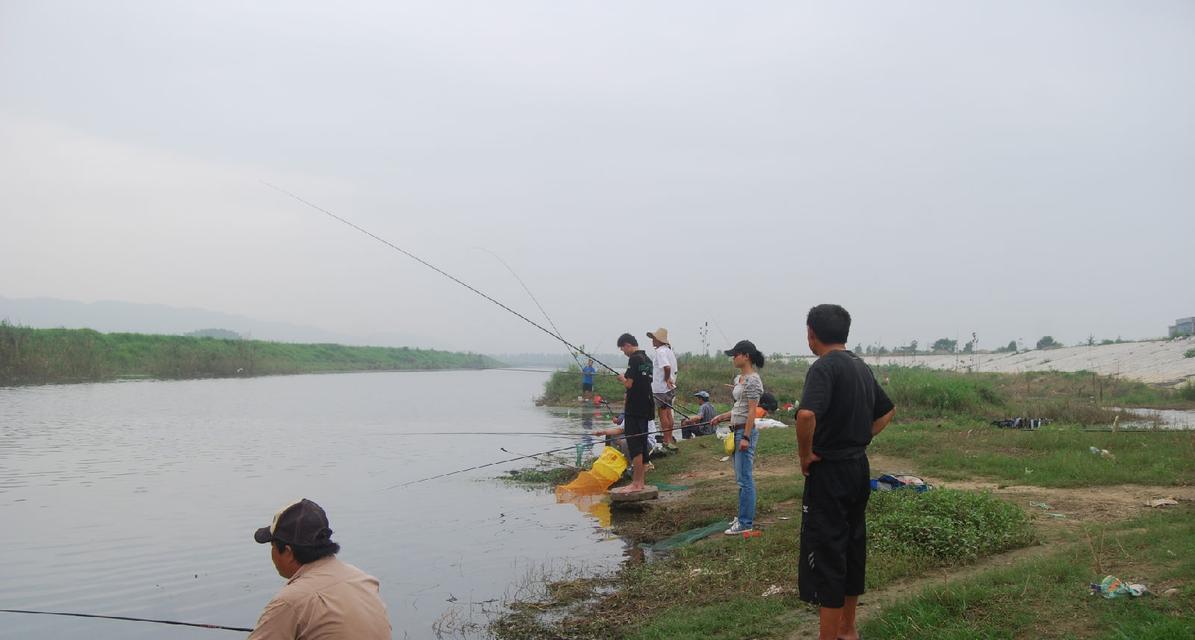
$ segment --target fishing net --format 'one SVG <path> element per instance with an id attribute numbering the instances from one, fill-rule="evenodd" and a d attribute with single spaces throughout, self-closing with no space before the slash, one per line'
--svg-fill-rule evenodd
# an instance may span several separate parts
<path id="1" fill-rule="evenodd" d="M 655 543 L 651 546 L 651 550 L 656 552 L 673 550 L 680 547 L 687 546 L 716 533 L 723 532 L 729 525 L 729 521 L 721 520 L 702 527 L 685 531 Z"/>

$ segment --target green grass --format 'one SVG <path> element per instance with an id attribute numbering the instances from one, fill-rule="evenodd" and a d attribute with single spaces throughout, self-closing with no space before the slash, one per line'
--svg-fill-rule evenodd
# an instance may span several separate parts
<path id="1" fill-rule="evenodd" d="M 725 601 L 713 603 L 696 609 L 672 608 L 638 628 L 632 628 L 626 637 L 632 640 L 668 640 L 678 638 L 700 638 L 714 640 L 735 640 L 771 636 L 775 630 L 773 620 L 786 612 L 789 605 L 779 598 L 768 599 L 745 597 L 734 597 Z"/>
<path id="2" fill-rule="evenodd" d="M 1178 396 L 1184 400 L 1195 402 L 1195 381 L 1189 381 L 1178 389 Z"/>
<path id="3" fill-rule="evenodd" d="M 919 422 L 891 426 L 873 441 L 870 451 L 910 459 L 920 472 L 950 479 L 988 478 L 1013 484 L 1030 484 L 1046 487 L 1074 487 L 1122 484 L 1179 485 L 1195 483 L 1195 431 L 1087 432 L 1073 428 L 1048 426 L 1036 431 L 1001 430 L 979 423 L 943 424 Z M 1090 453 L 1092 446 L 1109 451 L 1116 457 L 1109 459 Z"/>
<path id="4" fill-rule="evenodd" d="M 497 361 L 482 355 L 404 348 L 358 347 L 330 344 L 298 344 L 243 340 L 121 333 L 106 334 L 86 329 L 33 329 L 0 323 L 0 385 L 109 380 L 121 377 L 149 377 L 166 379 L 303 373 L 334 371 L 474 368 L 500 366 Z"/>
<path id="5" fill-rule="evenodd" d="M 1117 414 L 1106 407 L 1195 408 L 1195 383 L 1179 389 L 1163 387 L 1085 372 L 1032 372 L 1020 374 L 964 373 L 915 367 L 886 366 L 875 368 L 875 373 L 896 405 L 899 419 L 984 415 L 990 420 L 1018 416 L 1026 416 L 1082 425 L 1108 425 Z M 729 384 L 736 372 L 727 359 L 684 355 L 680 361 L 677 407 L 689 414 L 697 410 L 691 394 L 701 389 L 710 392 L 712 400 L 721 411 L 732 402 Z M 795 364 L 784 362 L 769 363 L 760 373 L 768 390 L 777 395 L 780 405 L 799 402 L 809 364 L 801 360 Z M 542 400 L 549 404 L 572 404 L 580 393 L 580 372 L 574 366 L 569 370 L 555 373 L 546 385 Z M 613 375 L 599 374 L 595 380 L 596 392 L 613 404 L 621 403 L 625 390 Z M 791 421 L 793 413 L 781 411 L 773 417 Z"/>
<path id="6" fill-rule="evenodd" d="M 1024 512 L 1018 507 L 993 498 L 989 494 L 943 489 L 918 494 L 902 491 L 875 492 L 869 504 L 871 515 L 869 526 L 873 532 L 868 551 L 897 556 L 904 555 L 922 558 L 935 563 L 953 565 L 971 562 L 981 557 L 1030 544 L 1033 536 Z"/>
<path id="7" fill-rule="evenodd" d="M 928 638 L 959 640 L 978 638 L 1107 638 L 1143 640 L 1190 638 L 1195 630 L 1195 515 L 1189 507 L 1158 513 L 1104 529 L 1092 527 L 1085 534 L 1093 542 L 1079 541 L 1052 555 L 1007 568 L 985 572 L 970 579 L 945 586 L 932 587 L 906 601 L 886 608 L 863 626 L 862 633 L 868 637 L 901 640 Z M 1087 584 L 1101 580 L 1106 573 L 1148 585 L 1154 593 L 1142 597 L 1110 600 L 1089 595 Z M 1162 595 L 1167 588 L 1179 589 L 1174 595 Z"/>
<path id="8" fill-rule="evenodd" d="M 800 498 L 804 478 L 798 473 L 761 473 L 780 464 L 791 464 L 795 448 L 791 429 L 762 431 L 757 462 L 758 521 L 762 523 L 763 536 L 746 540 L 717 535 L 702 542 L 678 549 L 665 559 L 624 567 L 608 586 L 614 589 L 606 596 L 591 594 L 595 602 L 563 617 L 536 618 L 537 607 L 516 607 L 516 612 L 497 621 L 492 629 L 501 639 L 564 638 L 585 639 L 607 638 L 664 639 L 697 638 L 785 637 L 797 623 L 792 612 L 809 610 L 797 599 L 794 589 L 800 525 Z M 987 494 L 937 490 L 922 494 L 901 491 L 874 495 L 868 511 L 870 540 L 868 588 L 876 588 L 925 571 L 927 567 L 964 565 L 986 555 L 1033 542 L 1024 512 Z M 655 477 L 692 485 L 694 490 L 684 499 L 655 504 L 641 516 L 615 515 L 616 532 L 637 541 L 649 542 L 733 516 L 737 502 L 733 474 L 698 482 L 676 479 L 675 474 L 695 467 L 721 454 L 715 438 L 700 438 L 683 444 L 679 453 L 656 461 Z M 761 595 L 774 585 L 789 588 L 784 594 L 764 599 Z"/>
<path id="9" fill-rule="evenodd" d="M 579 471 L 573 467 L 562 467 L 526 468 L 508 471 L 501 479 L 513 483 L 529 485 L 546 485 L 553 486 L 568 483 L 577 477 Z"/>
<path id="10" fill-rule="evenodd" d="M 891 381 L 887 391 L 893 402 L 905 412 L 927 413 L 934 415 L 988 410 L 1002 406 L 1007 400 L 997 391 L 991 374 L 967 374 L 918 368 L 898 367 L 887 367 L 880 370 L 876 375 L 885 376 Z"/>

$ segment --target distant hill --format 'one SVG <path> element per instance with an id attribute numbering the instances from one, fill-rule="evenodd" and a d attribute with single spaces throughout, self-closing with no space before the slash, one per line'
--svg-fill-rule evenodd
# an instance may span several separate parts
<path id="1" fill-rule="evenodd" d="M 243 316 L 194 308 L 180 308 L 163 305 L 110 301 L 100 301 L 89 303 L 49 298 L 0 298 L 0 319 L 14 325 L 38 328 L 92 329 L 103 333 L 124 332 L 163 335 L 185 335 L 215 327 L 257 340 L 303 343 L 331 343 L 351 345 L 429 347 L 430 341 L 419 336 L 394 333 L 376 334 L 364 337 L 341 334 L 319 328 L 288 323 L 263 321 Z"/>

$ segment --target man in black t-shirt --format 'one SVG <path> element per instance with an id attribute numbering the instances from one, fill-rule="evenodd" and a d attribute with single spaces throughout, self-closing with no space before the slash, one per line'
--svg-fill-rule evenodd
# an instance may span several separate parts
<path id="1" fill-rule="evenodd" d="M 870 493 L 870 470 L 865 451 L 872 438 L 886 427 L 893 415 L 895 407 L 864 362 L 846 348 L 851 319 L 849 313 L 839 305 L 822 304 L 812 308 L 807 315 L 807 335 L 809 347 L 818 358 L 808 370 L 797 417 L 797 437 L 802 472 L 806 477 L 803 495 L 798 580 L 801 599 L 820 606 L 820 640 L 857 640 L 856 608 L 864 587 L 866 548 L 865 510 Z"/>
<path id="2" fill-rule="evenodd" d="M 617 376 L 626 389 L 624 408 L 624 434 L 632 465 L 632 481 L 629 485 L 612 491 L 620 493 L 639 491 L 645 488 L 645 466 L 648 449 L 647 426 L 654 412 L 654 401 L 651 386 L 653 378 L 653 363 L 644 351 L 639 349 L 636 338 L 627 332 L 619 337 L 617 346 L 628 358 L 628 366 L 626 372 Z"/>

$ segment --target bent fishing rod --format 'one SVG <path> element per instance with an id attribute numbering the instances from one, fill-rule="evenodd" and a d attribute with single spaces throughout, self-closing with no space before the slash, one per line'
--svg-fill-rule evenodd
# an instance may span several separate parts
<path id="1" fill-rule="evenodd" d="M 193 627 L 218 630 L 223 630 L 243 632 L 251 632 L 255 629 L 202 623 L 195 623 L 167 620 L 93 614 L 66 612 L 8 609 L 0 609 L 0 613 L 10 613 L 43 615 L 103 619 L 122 621 L 141 622 Z"/>
<path id="2" fill-rule="evenodd" d="M 536 328 L 559 341 L 572 350 L 585 356 L 615 374 L 619 372 L 592 355 L 577 347 L 555 332 L 532 320 L 526 316 L 478 289 L 438 267 L 410 252 L 350 221 L 293 193 L 266 181 L 261 181 L 264 185 L 271 188 L 364 234 L 427 267 L 521 319 Z"/>
<path id="3" fill-rule="evenodd" d="M 564 344 L 568 348 L 592 360 L 597 364 L 614 374 L 618 375 L 620 372 L 596 357 L 573 344 L 555 332 L 532 320 L 523 314 L 429 262 L 356 224 L 289 191 L 265 181 L 260 181 L 266 186 L 334 219 L 431 269 L 515 316 Z M 671 404 L 663 402 L 669 409 L 675 409 Z M 682 416 L 689 417 L 685 412 L 678 411 Z"/>

